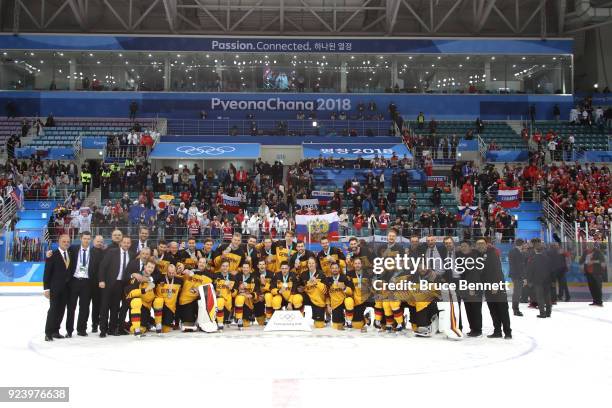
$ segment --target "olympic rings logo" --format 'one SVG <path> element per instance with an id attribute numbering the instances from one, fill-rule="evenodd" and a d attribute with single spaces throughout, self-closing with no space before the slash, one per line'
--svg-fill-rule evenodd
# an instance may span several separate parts
<path id="1" fill-rule="evenodd" d="M 48 209 L 50 208 L 50 204 L 51 203 L 47 202 L 42 201 L 44 202 L 39 202 L 39 208 L 44 209 Z"/>
<path id="2" fill-rule="evenodd" d="M 208 155 L 215 156 L 233 152 L 237 149 L 231 146 L 221 146 L 217 147 L 204 145 L 205 146 L 181 146 L 176 148 L 176 151 L 192 156 L 203 155 Z"/>
<path id="3" fill-rule="evenodd" d="M 285 314 L 281 314 L 279 317 L 280 319 L 288 321 L 291 321 L 295 320 L 296 316 L 295 314 L 291 313 L 292 314 L 287 313 Z"/>

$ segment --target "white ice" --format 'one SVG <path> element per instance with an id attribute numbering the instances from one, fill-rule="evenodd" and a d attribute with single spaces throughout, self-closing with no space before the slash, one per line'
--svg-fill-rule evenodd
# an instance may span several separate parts
<path id="1" fill-rule="evenodd" d="M 47 304 L 41 296 L 6 296 L 0 296 L 1 354 L 0 386 L 70 386 L 70 406 L 101 406 L 124 407 L 130 404 L 157 406 L 164 404 L 231 407 L 244 404 L 253 407 L 327 407 L 337 404 L 354 407 L 391 405 L 425 407 L 450 405 L 464 407 L 530 406 L 539 401 L 555 407 L 586 406 L 591 403 L 602 406 L 612 381 L 612 317 L 608 307 L 596 308 L 584 303 L 564 303 L 554 307 L 551 319 L 537 319 L 535 310 L 523 308 L 524 317 L 512 318 L 514 340 L 480 338 L 454 342 L 438 337 L 427 339 L 403 335 L 317 330 L 310 333 L 264 334 L 260 327 L 251 327 L 242 332 L 233 327 L 220 334 L 185 334 L 177 332 L 162 336 L 151 335 L 141 339 L 125 336 L 100 339 L 97 335 L 45 342 L 43 332 Z M 483 305 L 485 335 L 491 331 L 488 309 Z"/>

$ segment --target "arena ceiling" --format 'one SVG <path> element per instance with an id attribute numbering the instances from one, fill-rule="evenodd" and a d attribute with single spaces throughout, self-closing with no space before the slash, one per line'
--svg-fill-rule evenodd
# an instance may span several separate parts
<path id="1" fill-rule="evenodd" d="M 566 37 L 612 23 L 612 1 L 578 0 L 0 0 L 0 31 L 17 33 L 32 32 L 65 32 L 88 33 L 256 35 L 295 35 L 354 36 L 373 35 L 396 36 L 496 36 Z"/>

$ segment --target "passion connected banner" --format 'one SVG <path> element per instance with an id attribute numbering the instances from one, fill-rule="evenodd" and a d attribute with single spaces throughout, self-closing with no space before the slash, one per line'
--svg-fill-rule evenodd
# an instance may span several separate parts
<path id="1" fill-rule="evenodd" d="M 573 39 L 543 39 L 465 38 L 307 38 L 251 37 L 160 36 L 40 34 L 17 34 L 7 33 L 0 35 L 0 48 L 7 49 L 40 50 L 123 51 L 177 51 L 242 52 L 257 53 L 261 52 L 294 53 L 376 53 L 463 54 L 477 54 L 556 55 L 573 53 Z"/>

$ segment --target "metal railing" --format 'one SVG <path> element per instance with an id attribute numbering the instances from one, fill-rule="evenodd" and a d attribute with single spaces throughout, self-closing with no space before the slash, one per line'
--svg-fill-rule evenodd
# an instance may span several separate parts
<path id="1" fill-rule="evenodd" d="M 320 120 L 316 119 L 300 120 L 254 120 L 207 119 L 203 120 L 169 120 L 167 126 L 167 134 L 171 135 L 188 136 L 206 135 L 211 136 L 263 136 L 267 135 L 274 136 L 285 136 L 289 135 L 302 136 L 324 135 L 386 136 L 393 136 L 397 133 L 395 124 L 389 120 Z"/>
<path id="2" fill-rule="evenodd" d="M 558 234 L 562 242 L 567 242 L 578 241 L 576 225 L 566 220 L 564 216 L 565 215 L 565 211 L 549 197 L 542 201 L 544 216 L 550 225 Z"/>
<path id="3" fill-rule="evenodd" d="M 0 197 L 0 229 L 6 224 L 13 219 L 18 209 L 19 209 L 17 203 L 9 196 Z"/>

